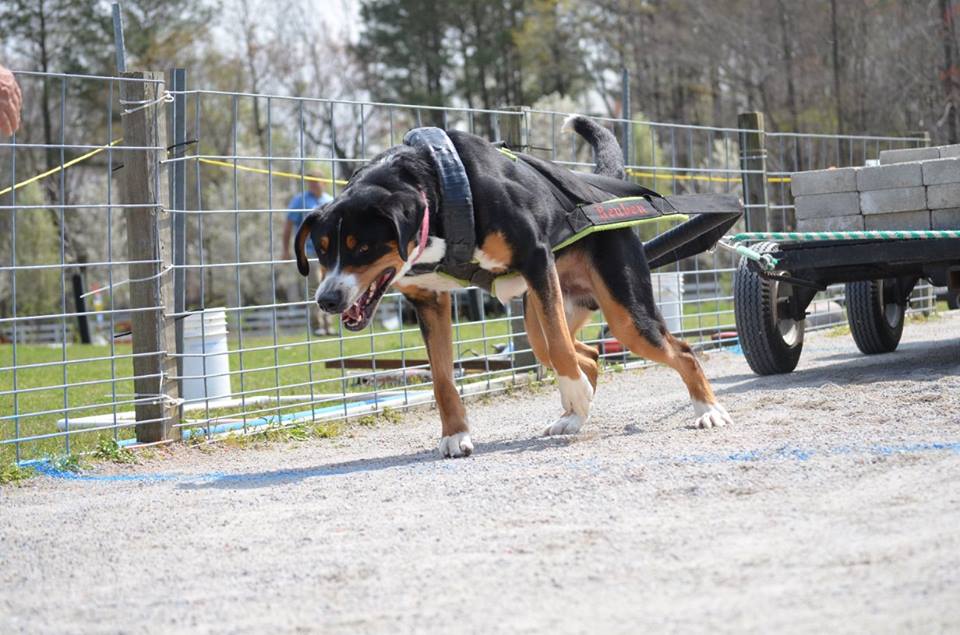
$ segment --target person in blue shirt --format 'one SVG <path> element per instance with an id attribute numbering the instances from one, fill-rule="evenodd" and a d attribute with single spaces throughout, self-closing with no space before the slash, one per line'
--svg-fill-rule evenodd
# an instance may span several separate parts
<path id="1" fill-rule="evenodd" d="M 323 206 L 332 201 L 332 197 L 324 191 L 323 183 L 327 180 L 325 176 L 318 172 L 309 175 L 305 182 L 307 189 L 294 195 L 287 206 L 289 210 L 284 224 L 282 257 L 285 262 L 291 260 L 291 241 L 303 219 L 310 211 Z M 317 335 L 329 334 L 329 317 L 315 306 L 312 319 Z M 319 267 L 312 265 L 310 281 L 317 287 L 320 283 L 320 276 Z M 306 244 L 306 252 L 311 261 L 316 256 L 312 242 L 308 240 Z"/>

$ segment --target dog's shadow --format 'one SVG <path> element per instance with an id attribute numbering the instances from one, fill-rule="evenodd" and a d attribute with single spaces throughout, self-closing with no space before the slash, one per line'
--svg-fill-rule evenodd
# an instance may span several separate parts
<path id="1" fill-rule="evenodd" d="M 435 450 L 423 450 L 400 455 L 368 458 L 301 468 L 230 474 L 220 474 L 208 479 L 178 484 L 178 488 L 191 490 L 214 489 L 253 489 L 291 484 L 310 478 L 336 476 L 403 468 L 431 470 L 440 473 L 455 470 L 463 459 L 441 459 Z M 477 444 L 474 452 L 486 455 L 496 453 L 515 453 L 547 450 L 577 442 L 577 436 L 533 437 L 524 439 L 495 441 Z"/>
<path id="2" fill-rule="evenodd" d="M 957 340 L 905 343 L 896 353 L 874 356 L 850 356 L 846 354 L 829 357 L 834 363 L 796 371 L 790 374 L 761 377 L 750 374 L 725 375 L 712 380 L 718 387 L 717 394 L 730 396 L 749 391 L 795 387 L 809 387 L 832 383 L 849 385 L 900 378 L 930 381 L 955 371 L 960 361 Z M 218 474 L 210 478 L 178 484 L 180 489 L 255 489 L 296 483 L 307 479 L 404 468 L 431 470 L 440 474 L 458 469 L 462 460 L 441 459 L 434 450 L 425 450 L 393 456 L 374 457 L 300 468 L 231 474 Z M 509 454 L 545 451 L 575 443 L 584 437 L 579 436 L 534 437 L 477 443 L 476 452 L 486 455 L 497 453 Z M 617 434 L 626 436 L 649 433 L 647 427 L 630 424 Z M 688 405 L 679 405 L 659 418 L 671 418 Z M 917 369 L 924 369 L 923 375 L 918 377 Z"/>

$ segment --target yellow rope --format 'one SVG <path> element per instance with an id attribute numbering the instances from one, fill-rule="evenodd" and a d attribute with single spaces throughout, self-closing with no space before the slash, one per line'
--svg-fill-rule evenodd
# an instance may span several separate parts
<path id="1" fill-rule="evenodd" d="M 295 179 L 300 179 L 302 175 L 294 173 L 235 165 L 233 163 L 205 158 L 197 159 L 202 163 L 244 171 L 280 177 Z M 337 179 L 322 178 L 304 175 L 302 180 L 329 183 L 335 183 L 338 185 L 346 185 L 348 181 Z"/>
<path id="2" fill-rule="evenodd" d="M 237 165 L 229 162 L 203 158 L 199 158 L 200 163 L 221 167 L 291 179 L 297 179 L 342 185 L 346 185 L 347 181 L 340 179 L 331 179 L 280 171 Z M 120 138 L 49 170 L 0 191 L 0 196 L 50 176 L 84 161 L 107 149 L 121 142 L 123 138 Z M 635 177 L 646 178 L 651 178 L 655 180 L 669 180 L 732 183 L 740 181 L 740 177 L 732 177 L 697 175 L 677 175 L 666 173 L 641 171 L 628 169 L 628 174 Z M 791 177 L 768 177 L 768 183 L 787 183 L 791 182 Z"/>
<path id="3" fill-rule="evenodd" d="M 37 175 L 0 191 L 0 196 L 4 195 L 14 190 L 18 189 L 59 172 L 92 157 L 106 149 L 115 145 L 121 142 L 123 138 L 119 138 L 106 145 L 100 147 L 67 162 L 62 165 Z"/>
<path id="4" fill-rule="evenodd" d="M 645 172 L 632 169 L 628 169 L 627 173 L 632 176 L 644 178 L 652 178 L 656 180 L 700 181 L 705 182 L 732 183 L 740 182 L 741 177 L 733 177 L 694 175 L 681 174 L 677 175 L 671 173 L 655 172 Z M 767 181 L 770 183 L 790 183 L 791 177 L 768 177 Z"/>

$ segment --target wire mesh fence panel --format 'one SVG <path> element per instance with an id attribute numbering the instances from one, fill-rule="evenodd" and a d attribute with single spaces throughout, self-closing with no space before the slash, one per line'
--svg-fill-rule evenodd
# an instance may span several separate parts
<path id="1" fill-rule="evenodd" d="M 152 103 L 121 103 L 122 78 L 18 73 L 26 99 L 42 99 L 52 126 L 42 134 L 31 131 L 0 145 L 0 399 L 0 463 L 94 451 L 105 443 L 131 443 L 144 431 L 134 410 L 158 402 L 173 439 L 204 440 L 218 433 L 310 425 L 320 428 L 433 401 L 429 364 L 412 305 L 399 293 L 387 293 L 371 325 L 357 334 L 343 329 L 339 317 L 320 314 L 312 295 L 320 282 L 315 263 L 309 277 L 298 275 L 290 239 L 304 213 L 338 195 L 354 171 L 400 141 L 411 127 L 433 125 L 470 132 L 577 170 L 593 170 L 590 146 L 562 129 L 567 113 L 525 109 L 480 110 L 187 89 L 182 74 L 148 84 L 168 91 Z M 861 164 L 885 148 L 914 146 L 922 139 L 765 134 L 754 130 L 596 118 L 628 141 L 627 178 L 667 195 L 735 193 L 748 200 L 768 224 L 790 229 L 793 219 L 788 176 L 797 169 Z M 455 375 L 463 394 L 497 392 L 542 376 L 525 337 L 520 302 L 505 305 L 479 289 L 465 288 L 453 292 Z M 700 349 L 735 344 L 732 289 L 736 257 L 719 249 L 653 271 L 653 291 L 669 329 Z M 153 156 L 160 168 L 150 202 L 130 204 L 119 194 L 125 168 Z M 640 363 L 613 337 L 599 314 L 581 330 L 580 338 L 597 346 L 608 363 Z M 140 146 L 125 144 L 121 112 L 135 110 L 165 135 L 164 143 Z M 162 245 L 130 254 L 128 223 L 159 212 L 147 225 Z M 816 327 L 843 320 L 842 298 L 834 290 L 811 307 Z M 130 338 L 144 315 L 177 334 L 152 348 Z M 744 139 L 760 139 L 766 145 L 765 166 L 744 159 Z M 660 219 L 635 229 L 647 241 L 674 224 Z M 917 309 L 930 310 L 929 288 L 916 290 Z M 158 358 L 176 362 L 148 374 L 146 361 Z M 158 291 L 156 303 L 142 302 L 142 284 Z M 763 195 L 743 190 L 760 182 Z"/>
<path id="2" fill-rule="evenodd" d="M 0 443 L 0 463 L 88 451 L 104 438 L 132 438 L 135 420 L 127 414 L 137 403 L 153 398 L 134 395 L 134 361 L 138 356 L 163 354 L 160 350 L 134 354 L 129 337 L 133 312 L 150 311 L 151 307 L 130 308 L 128 279 L 130 266 L 157 264 L 154 253 L 128 255 L 125 215 L 140 209 L 123 203 L 117 189 L 117 171 L 122 169 L 125 156 L 164 151 L 160 146 L 143 147 L 124 142 L 121 131 L 121 111 L 135 106 L 122 104 L 120 97 L 125 79 L 51 73 L 17 72 L 25 101 L 41 114 L 42 126 L 24 126 L 19 134 L 0 144 L 0 335 Z"/>

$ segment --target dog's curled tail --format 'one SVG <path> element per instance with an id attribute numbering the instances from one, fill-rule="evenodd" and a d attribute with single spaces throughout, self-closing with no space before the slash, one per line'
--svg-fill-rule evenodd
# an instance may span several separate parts
<path id="1" fill-rule="evenodd" d="M 565 132 L 573 131 L 580 135 L 592 146 L 594 153 L 595 166 L 594 173 L 623 180 L 626 176 L 621 148 L 614 134 L 591 119 L 581 115 L 571 115 L 564 122 L 561 130 Z"/>

